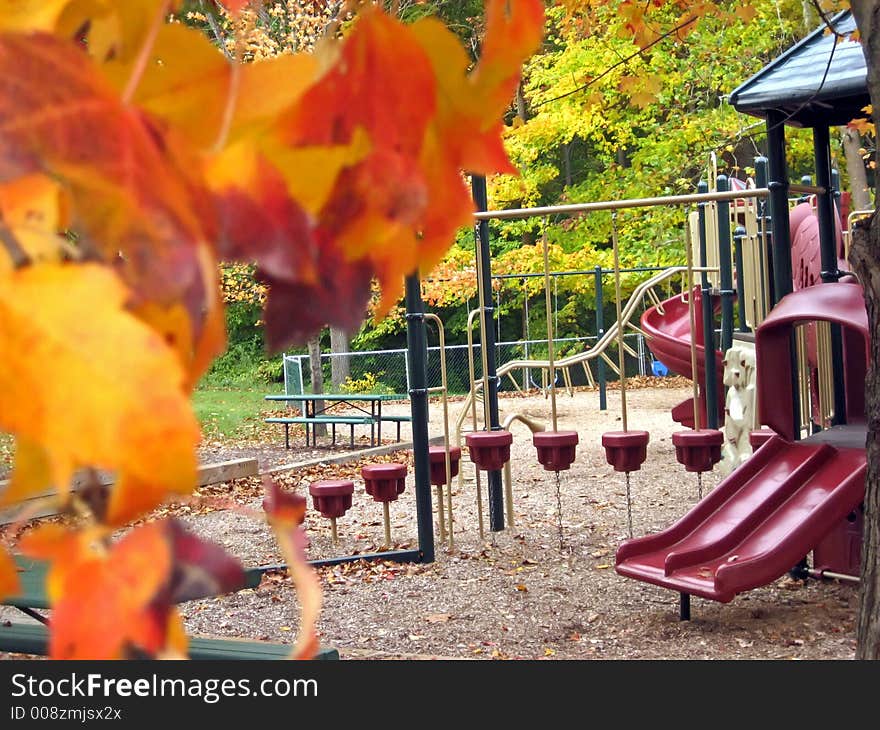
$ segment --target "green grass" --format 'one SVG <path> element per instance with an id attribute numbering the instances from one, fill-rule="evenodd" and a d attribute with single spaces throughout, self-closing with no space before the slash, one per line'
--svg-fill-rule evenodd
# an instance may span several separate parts
<path id="1" fill-rule="evenodd" d="M 203 387 L 194 391 L 192 400 L 195 414 L 199 420 L 206 435 L 234 436 L 244 431 L 248 422 L 252 423 L 264 412 L 272 410 L 273 405 L 263 399 L 265 395 L 278 389 L 271 386 L 260 385 L 252 388 L 213 388 Z"/>

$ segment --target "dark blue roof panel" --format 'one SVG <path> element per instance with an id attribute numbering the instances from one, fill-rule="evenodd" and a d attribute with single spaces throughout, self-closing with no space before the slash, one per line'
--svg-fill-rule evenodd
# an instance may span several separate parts
<path id="1" fill-rule="evenodd" d="M 857 27 L 850 11 L 844 11 L 831 18 L 831 24 L 843 38 L 837 37 L 829 32 L 824 24 L 819 28 L 773 61 L 731 93 L 730 102 L 737 110 L 756 116 L 766 118 L 768 112 L 776 111 L 784 115 L 787 123 L 796 126 L 836 125 L 845 124 L 853 118 L 866 116 L 861 108 L 870 103 L 866 81 L 866 66 L 861 44 L 849 37 Z"/>

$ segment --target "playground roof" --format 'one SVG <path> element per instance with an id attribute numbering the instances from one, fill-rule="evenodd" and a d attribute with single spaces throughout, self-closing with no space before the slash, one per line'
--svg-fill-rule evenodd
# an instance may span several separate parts
<path id="1" fill-rule="evenodd" d="M 846 10 L 836 15 L 828 21 L 838 35 L 831 34 L 825 24 L 771 62 L 730 94 L 730 103 L 739 111 L 763 118 L 772 110 L 784 115 L 786 124 L 808 127 L 823 125 L 831 126 L 845 124 L 854 118 L 867 116 L 861 109 L 870 103 L 866 80 L 866 65 L 860 42 L 849 38 L 857 26 L 850 10 Z"/>

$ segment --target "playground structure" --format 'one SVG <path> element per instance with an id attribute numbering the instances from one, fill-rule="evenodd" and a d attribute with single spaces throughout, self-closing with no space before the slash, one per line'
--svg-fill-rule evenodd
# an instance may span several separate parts
<path id="1" fill-rule="evenodd" d="M 864 65 L 860 45 L 845 40 L 856 28 L 849 10 L 835 16 L 830 22 L 843 42 L 819 29 L 735 90 L 730 101 L 736 108 L 767 120 L 770 245 L 765 267 L 774 273 L 768 284 L 771 306 L 754 330 L 757 377 L 757 418 L 766 428 L 754 433 L 755 454 L 723 480 L 716 489 L 668 529 L 623 543 L 616 553 L 616 572 L 680 592 L 680 618 L 689 619 L 691 594 L 727 603 L 739 593 L 769 583 L 789 571 L 800 577 L 835 577 L 858 582 L 866 458 L 864 383 L 871 340 L 861 287 L 846 270 L 844 237 L 837 212 L 830 163 L 829 126 L 854 118 L 853 107 L 868 104 L 866 85 L 852 87 Z M 784 124 L 812 127 L 816 166 L 815 217 L 811 205 L 803 203 L 788 211 Z M 819 67 L 826 70 L 819 88 L 791 75 L 808 74 Z M 814 566 L 809 569 L 806 557 L 812 552 Z"/>
<path id="2" fill-rule="evenodd" d="M 720 416 L 727 404 L 724 392 L 725 357 L 734 345 L 755 351 L 754 406 L 747 439 L 755 454 L 744 459 L 709 493 L 667 530 L 625 541 L 617 551 L 615 567 L 620 575 L 653 583 L 680 593 L 681 618 L 689 618 L 691 594 L 723 602 L 794 570 L 797 575 L 858 580 L 865 467 L 864 380 L 869 338 L 861 288 L 844 267 L 848 232 L 834 220 L 852 221 L 855 214 L 835 213 L 835 185 L 831 170 L 827 124 L 842 124 L 849 109 L 820 112 L 807 101 L 793 110 L 763 109 L 768 125 L 768 157 L 757 159 L 755 180 L 731 190 L 726 176 L 710 174 L 694 194 L 516 210 L 486 211 L 485 181 L 474 177 L 479 308 L 471 313 L 468 329 L 472 387 L 451 436 L 446 425 L 444 449 L 428 452 L 426 406 L 428 393 L 424 364 L 424 314 L 415 275 L 407 280 L 407 315 L 419 549 L 335 558 L 433 561 L 432 485 L 438 486 L 438 517 L 452 547 L 452 476 L 462 479 L 464 467 L 457 464 L 464 434 L 470 461 L 476 465 L 477 505 L 483 533 L 483 471 L 488 486 L 490 531 L 497 532 L 514 523 L 510 427 L 518 420 L 530 429 L 541 464 L 558 475 L 574 462 L 578 434 L 558 430 L 555 404 L 558 373 L 565 390 L 572 392 L 570 369 L 599 358 L 620 376 L 623 430 L 604 435 L 607 462 L 628 477 L 645 462 L 649 433 L 628 428 L 623 333 L 641 331 L 659 362 L 692 380 L 695 394 L 673 409 L 672 417 L 687 428 L 672 437 L 678 459 L 687 471 L 700 475 L 719 462 L 724 438 Z M 548 360 L 518 360 L 495 369 L 488 228 L 489 219 L 533 218 L 664 206 L 697 206 L 685 217 L 687 264 L 656 274 L 639 286 L 626 304 L 616 295 L 617 320 L 587 351 L 558 360 L 554 357 L 549 280 L 545 255 L 545 292 L 548 311 Z M 496 403 L 499 379 L 523 369 L 539 370 L 550 401 L 550 428 L 523 414 L 508 414 L 502 422 Z M 784 158 L 783 123 L 792 120 L 814 128 L 816 184 L 790 184 Z M 681 276 L 681 293 L 662 300 L 654 287 Z M 482 373 L 476 378 L 472 327 L 479 323 Z M 620 274 L 616 225 L 612 226 L 616 281 Z M 632 320 L 645 299 L 650 303 L 637 324 Z M 715 344 L 716 317 L 720 313 L 720 348 Z M 617 343 L 616 364 L 605 350 Z M 801 47 L 822 41 L 818 32 Z M 472 431 L 463 433 L 468 414 Z"/>
<path id="3" fill-rule="evenodd" d="M 733 93 L 745 110 L 767 119 L 769 156 L 756 161 L 758 182 L 728 194 L 728 179 L 717 175 L 715 193 L 703 182 L 695 197 L 679 196 L 663 199 L 665 204 L 697 202 L 697 211 L 689 217 L 688 284 L 679 295 L 655 304 L 642 315 L 641 324 L 652 352 L 668 367 L 693 379 L 694 396 L 673 409 L 673 418 L 690 429 L 672 435 L 677 457 L 687 470 L 701 475 L 720 460 L 724 440 L 719 415 L 732 400 L 724 398 L 725 355 L 734 353 L 735 304 L 738 308 L 737 348 L 754 348 L 756 364 L 743 388 L 752 388 L 749 418 L 740 413 L 741 427 L 751 431 L 747 444 L 740 436 L 728 476 L 689 512 L 666 531 L 624 542 L 616 556 L 617 573 L 679 591 L 682 619 L 690 617 L 690 594 L 727 602 L 738 593 L 763 585 L 791 571 L 798 575 L 833 576 L 857 582 L 865 469 L 864 380 L 870 338 L 861 290 L 845 266 L 847 232 L 839 222 L 853 218 L 838 207 L 830 160 L 828 125 L 844 123 L 851 106 L 811 105 L 815 95 L 793 102 L 786 86 L 781 111 L 759 86 L 766 81 L 760 73 Z M 623 308 L 617 290 L 617 323 L 592 349 L 561 362 L 522 360 L 487 374 L 485 359 L 481 384 L 475 380 L 462 414 L 471 409 L 473 429 L 478 429 L 475 403 L 481 392 L 484 402 L 492 397 L 490 383 L 516 369 L 542 369 L 554 395 L 555 370 L 605 356 L 604 348 L 629 326 L 636 300 L 651 288 L 647 283 Z M 783 124 L 791 120 L 813 128 L 817 185 L 790 184 L 785 164 Z M 608 463 L 627 474 L 627 499 L 629 504 L 629 473 L 642 465 L 649 434 L 627 429 L 621 343 L 620 375 L 624 430 L 603 436 Z M 660 204 L 651 199 L 478 213 L 478 220 L 611 210 Z M 482 435 L 467 434 L 467 442 L 492 441 L 505 446 L 485 470 L 503 463 L 513 436 L 490 421 L 487 406 Z M 829 53 L 821 28 L 797 47 L 803 53 Z M 855 29 L 850 15 L 845 12 L 834 19 L 843 35 Z M 784 74 L 771 78 L 782 59 L 764 69 L 774 84 L 784 84 Z M 715 312 L 721 310 L 720 351 L 715 346 Z M 480 327 L 487 334 L 485 306 L 481 300 Z M 750 108 L 748 92 L 754 85 L 757 102 Z M 616 232 L 613 228 L 616 275 L 618 271 Z M 479 287 L 484 287 L 484 272 L 478 268 Z M 695 270 L 702 276 L 698 287 L 692 281 Z M 790 192 L 808 196 L 789 201 Z M 458 436 L 464 419 L 461 415 L 455 427 Z M 548 345 L 553 341 L 548 314 Z M 742 449 L 757 449 L 750 459 Z M 814 568 L 805 567 L 812 552 Z"/>

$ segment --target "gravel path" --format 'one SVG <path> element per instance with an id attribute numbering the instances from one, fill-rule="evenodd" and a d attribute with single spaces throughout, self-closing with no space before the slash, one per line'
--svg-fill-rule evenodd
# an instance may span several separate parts
<path id="1" fill-rule="evenodd" d="M 344 658 L 498 658 L 611 659 L 758 658 L 852 659 L 857 591 L 848 585 L 782 579 L 723 604 L 693 598 L 691 622 L 678 621 L 678 594 L 618 576 L 613 569 L 615 548 L 628 536 L 625 482 L 605 461 L 599 438 L 604 431 L 620 429 L 619 394 L 609 390 L 608 411 L 599 411 L 596 392 L 557 395 L 559 430 L 578 430 L 580 441 L 576 463 L 559 477 L 563 543 L 560 548 L 555 477 L 537 464 L 528 428 L 514 422 L 512 455 L 515 525 L 497 533 L 488 531 L 480 538 L 472 466 L 463 461 L 465 480 L 454 486 L 455 550 L 437 544 L 436 562 L 426 565 L 357 562 L 321 570 L 325 600 L 320 625 L 323 642 L 338 648 Z M 669 409 L 692 393 L 686 386 L 629 390 L 629 427 L 651 432 L 647 463 L 631 479 L 635 535 L 658 531 L 680 517 L 697 499 L 697 480 L 676 463 L 670 435 L 680 428 L 670 417 Z M 293 641 L 296 630 L 296 602 L 284 573 L 269 573 L 257 589 L 183 606 L 188 627 L 192 632 Z M 353 507 L 339 522 L 339 546 L 331 544 L 328 523 L 310 509 L 307 521 L 311 558 L 367 553 L 383 548 L 382 507 L 364 495 L 358 464 L 312 466 L 278 474 L 279 481 L 306 494 L 309 482 L 319 478 L 354 478 L 356 490 Z M 246 563 L 271 564 L 281 561 L 273 540 L 262 523 L 235 510 L 202 510 L 183 516 L 199 534 L 222 543 Z M 411 475 L 405 492 L 391 507 L 393 539 L 397 547 L 416 547 L 415 502 Z M 248 508 L 259 509 L 262 487 L 256 479 L 211 488 L 210 493 Z M 539 396 L 502 398 L 502 417 L 518 412 L 549 424 L 550 401 Z M 264 468 L 316 455 L 273 448 L 259 456 Z M 431 436 L 442 435 L 441 407 L 431 406 Z M 378 458 L 410 462 L 410 453 L 400 452 Z M 711 473 L 703 481 L 707 492 L 717 482 Z M 462 403 L 455 403 L 450 412 L 457 415 Z"/>

